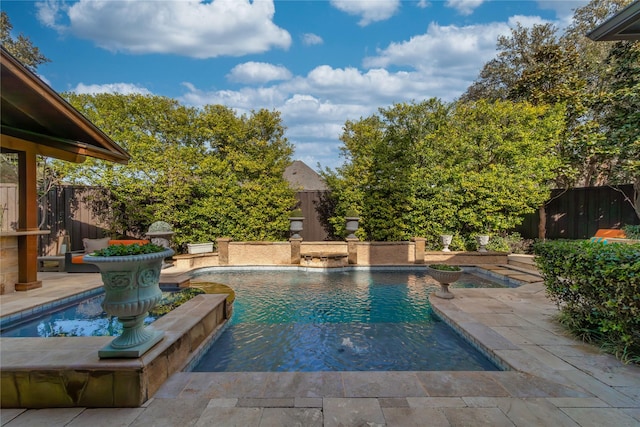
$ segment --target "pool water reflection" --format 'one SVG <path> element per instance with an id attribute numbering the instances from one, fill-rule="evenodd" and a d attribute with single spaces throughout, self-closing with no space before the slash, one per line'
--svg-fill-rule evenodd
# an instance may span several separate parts
<path id="1" fill-rule="evenodd" d="M 193 280 L 223 283 L 232 287 L 236 294 L 233 317 L 230 324 L 192 371 L 226 372 L 243 371 L 367 371 L 498 370 L 495 365 L 448 326 L 434 317 L 428 300 L 429 294 L 439 288 L 439 284 L 424 271 L 369 271 L 327 272 L 250 271 L 218 273 L 199 276 Z M 462 287 L 503 287 L 471 274 L 465 274 L 451 288 Z"/>

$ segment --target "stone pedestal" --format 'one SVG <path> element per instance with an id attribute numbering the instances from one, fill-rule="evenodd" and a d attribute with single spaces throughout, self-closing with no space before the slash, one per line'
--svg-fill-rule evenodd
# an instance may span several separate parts
<path id="1" fill-rule="evenodd" d="M 348 238 L 346 239 L 347 243 L 348 261 L 347 259 L 348 264 L 352 265 L 356 265 L 358 262 L 357 244 L 359 243 L 359 239 L 355 238 Z"/>
<path id="2" fill-rule="evenodd" d="M 419 237 L 413 237 L 412 240 L 415 244 L 415 249 L 414 264 L 425 264 L 425 251 L 426 239 Z"/>
<path id="3" fill-rule="evenodd" d="M 218 261 L 219 265 L 229 265 L 229 244 L 232 240 L 229 238 L 219 238 L 216 240 L 218 251 Z"/>
<path id="4" fill-rule="evenodd" d="M 297 238 L 293 237 L 289 239 L 291 247 L 291 264 L 295 265 L 299 265 L 301 262 L 301 244 L 303 239 L 299 237 Z"/>

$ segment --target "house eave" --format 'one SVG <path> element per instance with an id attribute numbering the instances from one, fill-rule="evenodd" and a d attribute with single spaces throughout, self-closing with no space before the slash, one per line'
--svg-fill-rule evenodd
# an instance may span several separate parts
<path id="1" fill-rule="evenodd" d="M 640 1 L 636 1 L 614 15 L 587 34 L 589 38 L 595 41 L 607 41 L 630 40 L 640 40 Z"/>

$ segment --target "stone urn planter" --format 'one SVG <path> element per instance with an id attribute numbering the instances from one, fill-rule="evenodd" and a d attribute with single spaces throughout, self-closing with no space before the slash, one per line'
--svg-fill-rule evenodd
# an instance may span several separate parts
<path id="1" fill-rule="evenodd" d="M 300 233 L 303 229 L 303 225 L 304 217 L 300 209 L 295 209 L 297 210 L 292 211 L 290 218 L 289 216 L 290 226 L 291 238 L 301 238 Z"/>
<path id="2" fill-rule="evenodd" d="M 345 217 L 346 224 L 345 228 L 349 234 L 348 234 L 347 238 L 356 238 L 355 232 L 358 230 L 359 226 L 359 219 L 361 219 L 357 216 L 349 216 Z"/>
<path id="3" fill-rule="evenodd" d="M 441 243 L 443 246 L 442 252 L 450 252 L 449 245 L 451 244 L 453 236 L 448 234 L 444 234 L 440 236 Z"/>
<path id="4" fill-rule="evenodd" d="M 294 238 L 299 238 L 301 237 L 299 233 L 304 230 L 303 229 L 303 225 L 304 217 L 291 217 L 289 218 L 290 222 L 290 227 L 291 237 Z"/>
<path id="5" fill-rule="evenodd" d="M 427 267 L 428 274 L 432 276 L 441 285 L 441 290 L 434 293 L 438 297 L 446 299 L 451 299 L 455 297 L 448 289 L 449 285 L 459 279 L 463 273 L 462 269 L 460 267 L 443 264 L 432 264 Z"/>
<path id="6" fill-rule="evenodd" d="M 145 236 L 150 239 L 152 243 L 169 249 L 172 237 L 175 234 L 172 230 L 171 225 L 166 222 L 162 221 L 157 221 L 151 224 Z"/>
<path id="7" fill-rule="evenodd" d="M 162 293 L 159 287 L 160 270 L 164 259 L 173 255 L 173 250 L 152 244 L 142 245 L 114 246 L 83 256 L 84 262 L 94 264 L 99 267 L 105 291 L 102 307 L 106 313 L 117 317 L 123 326 L 123 333 L 99 351 L 99 358 L 136 358 L 140 357 L 163 338 L 164 332 L 144 327 L 144 320 L 149 312 L 162 298 Z"/>
<path id="8" fill-rule="evenodd" d="M 476 239 L 478 246 L 478 252 L 487 252 L 486 246 L 489 242 L 490 237 L 488 236 L 490 235 L 478 235 L 477 234 Z"/>

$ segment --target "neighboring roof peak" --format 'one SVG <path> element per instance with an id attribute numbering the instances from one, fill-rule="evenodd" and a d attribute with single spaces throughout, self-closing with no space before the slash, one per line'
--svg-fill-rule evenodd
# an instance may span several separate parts
<path id="1" fill-rule="evenodd" d="M 291 188 L 295 190 L 310 191 L 323 191 L 328 189 L 325 182 L 319 174 L 303 162 L 299 160 L 295 160 L 286 168 L 283 175 L 284 179 L 288 181 Z"/>

